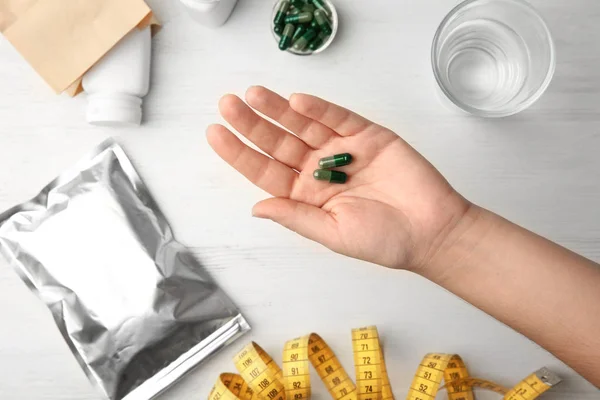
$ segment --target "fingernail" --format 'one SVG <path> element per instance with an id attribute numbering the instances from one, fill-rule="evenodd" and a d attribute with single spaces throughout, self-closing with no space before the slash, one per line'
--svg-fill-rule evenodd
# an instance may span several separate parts
<path id="1" fill-rule="evenodd" d="M 252 210 L 252 217 L 260 219 L 266 219 L 266 217 L 265 215 L 260 213 L 254 208 Z"/>
<path id="2" fill-rule="evenodd" d="M 263 215 L 258 214 L 253 212 L 252 215 L 252 217 L 260 219 L 265 219 L 267 218 Z"/>

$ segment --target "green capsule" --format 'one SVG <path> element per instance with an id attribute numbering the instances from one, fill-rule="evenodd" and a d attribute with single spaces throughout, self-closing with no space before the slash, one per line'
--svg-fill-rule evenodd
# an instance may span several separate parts
<path id="1" fill-rule="evenodd" d="M 295 8 L 291 8 L 287 15 L 288 16 L 293 15 L 297 15 L 301 13 L 301 10 L 297 8 L 293 7 Z"/>
<path id="2" fill-rule="evenodd" d="M 324 0 L 312 0 L 312 3 L 316 8 L 321 10 L 325 12 L 326 16 L 328 16 L 328 18 L 331 14 L 331 12 L 328 7 Z"/>
<path id="3" fill-rule="evenodd" d="M 329 169 L 338 167 L 342 167 L 348 165 L 352 163 L 353 159 L 352 155 L 348 153 L 342 153 L 344 154 L 339 154 L 323 158 L 319 160 L 319 167 L 323 169 Z"/>
<path id="4" fill-rule="evenodd" d="M 292 23 L 294 24 L 299 23 L 306 23 L 311 22 L 313 18 L 313 14 L 306 12 L 301 12 L 301 13 L 293 15 L 288 15 L 285 19 L 285 23 L 287 24 Z"/>
<path id="5" fill-rule="evenodd" d="M 303 36 L 302 36 L 296 40 L 293 44 L 293 49 L 297 51 L 304 51 L 309 44 L 317 35 L 317 31 L 311 28 L 306 31 Z"/>
<path id="6" fill-rule="evenodd" d="M 303 0 L 291 0 L 291 4 L 298 9 L 302 9 L 306 4 L 307 3 Z"/>
<path id="7" fill-rule="evenodd" d="M 328 170 L 319 169 L 314 171 L 313 175 L 316 180 L 324 181 L 328 181 L 330 183 L 342 184 L 346 183 L 347 179 L 347 174 L 343 172 L 338 171 Z"/>
<path id="8" fill-rule="evenodd" d="M 290 23 L 286 25 L 284 29 L 280 40 L 279 45 L 280 50 L 284 51 L 288 49 L 292 43 L 292 38 L 295 31 L 295 26 Z"/>
<path id="9" fill-rule="evenodd" d="M 315 51 L 321 47 L 325 41 L 325 40 L 330 36 L 325 33 L 321 32 L 308 46 L 311 51 Z"/>
<path id="10" fill-rule="evenodd" d="M 284 24 L 285 18 L 289 9 L 291 4 L 290 1 L 286 0 L 282 0 L 279 4 L 279 6 L 276 15 L 274 19 L 274 23 L 276 26 Z"/>
<path id="11" fill-rule="evenodd" d="M 332 29 L 326 14 L 321 10 L 316 10 L 314 13 L 314 21 L 316 21 L 320 28 L 322 32 L 327 33 L 325 34 L 329 35 L 332 33 Z"/>
<path id="12" fill-rule="evenodd" d="M 310 12 L 312 15 L 316 9 L 314 5 L 312 4 L 306 4 L 302 7 L 302 11 L 305 12 Z"/>
<path id="13" fill-rule="evenodd" d="M 292 41 L 293 43 L 299 38 L 304 35 L 308 28 L 306 25 L 302 24 L 296 27 L 296 30 L 293 36 Z"/>

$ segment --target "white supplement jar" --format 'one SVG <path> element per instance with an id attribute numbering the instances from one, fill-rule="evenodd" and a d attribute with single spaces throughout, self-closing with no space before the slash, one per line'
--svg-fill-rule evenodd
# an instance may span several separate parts
<path id="1" fill-rule="evenodd" d="M 180 0 L 182 4 L 186 7 L 190 15 L 198 22 L 206 26 L 214 28 L 223 25 L 227 20 L 231 14 L 238 0 Z"/>
<path id="2" fill-rule="evenodd" d="M 84 75 L 82 85 L 88 96 L 87 120 L 90 124 L 105 126 L 123 126 L 140 125 L 142 118 L 142 98 L 148 94 L 150 82 L 151 46 L 151 31 L 149 27 L 141 30 L 136 28 L 126 36 Z"/>

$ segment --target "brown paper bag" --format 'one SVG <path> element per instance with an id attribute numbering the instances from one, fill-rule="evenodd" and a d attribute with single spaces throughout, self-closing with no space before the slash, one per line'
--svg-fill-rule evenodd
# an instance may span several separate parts
<path id="1" fill-rule="evenodd" d="M 28 62 L 57 93 L 66 91 L 73 96 L 81 91 L 80 85 L 81 77 L 121 39 L 135 27 L 144 28 L 156 22 L 150 9 L 143 0 L 0 0 L 0 30 L 4 35 Z"/>

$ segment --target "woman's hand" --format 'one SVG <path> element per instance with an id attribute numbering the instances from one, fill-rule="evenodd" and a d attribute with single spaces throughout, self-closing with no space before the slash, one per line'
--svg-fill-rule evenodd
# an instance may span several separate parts
<path id="1" fill-rule="evenodd" d="M 269 156 L 262 154 L 247 146 L 221 124 L 208 127 L 207 135 L 209 143 L 220 156 L 253 183 L 275 197 L 254 205 L 253 216 L 270 219 L 341 254 L 386 266 L 422 272 L 470 207 L 470 203 L 456 193 L 432 165 L 395 133 L 343 108 L 312 96 L 301 94 L 293 94 L 289 101 L 262 87 L 251 87 L 246 94 L 247 105 L 235 95 L 225 95 L 218 106 L 222 115 L 236 130 L 255 144 Z M 312 176 L 320 158 L 341 153 L 349 153 L 355 158 L 351 165 L 341 168 L 350 177 L 344 185 L 316 181 Z M 256 114 L 252 108 L 277 122 L 289 131 L 284 130 Z"/>
<path id="2" fill-rule="evenodd" d="M 434 167 L 394 133 L 338 106 L 308 95 L 294 94 L 289 101 L 264 88 L 255 87 L 248 90 L 247 100 L 251 107 L 279 123 L 293 133 L 289 133 L 260 117 L 236 96 L 225 96 L 220 103 L 221 113 L 232 126 L 273 158 L 268 157 L 249 148 L 223 126 L 215 125 L 208 129 L 208 140 L 218 154 L 255 184 L 276 197 L 257 203 L 253 215 L 275 221 L 342 254 L 394 268 L 406 268 L 423 275 L 524 334 L 556 355 L 596 385 L 600 385 L 600 297 L 600 266 L 513 224 L 490 212 L 472 205 L 455 192 Z M 350 175 L 347 184 L 338 185 L 315 181 L 312 175 L 322 157 L 348 152 L 354 156 L 354 163 L 342 169 Z"/>

